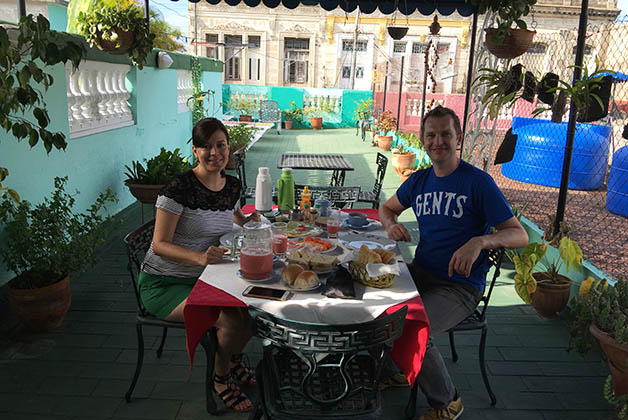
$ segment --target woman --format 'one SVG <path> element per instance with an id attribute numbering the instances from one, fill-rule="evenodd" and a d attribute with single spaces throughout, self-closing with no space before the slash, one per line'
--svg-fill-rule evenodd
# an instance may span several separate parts
<path id="1" fill-rule="evenodd" d="M 193 151 L 198 163 L 194 169 L 176 176 L 161 190 L 156 203 L 156 220 L 152 244 L 144 260 L 139 278 L 139 287 L 142 300 L 147 310 L 158 317 L 174 321 L 184 321 L 183 313 L 187 298 L 193 286 L 207 265 L 221 263 L 225 250 L 218 247 L 220 236 L 232 230 L 233 222 L 242 225 L 250 220 L 260 221 L 256 212 L 246 219 L 238 205 L 241 187 L 239 179 L 225 174 L 230 149 L 228 132 L 223 124 L 215 118 L 207 118 L 198 122 L 193 129 Z M 237 411 L 251 411 L 252 405 L 234 381 L 234 376 L 241 384 L 254 385 L 256 379 L 243 362 L 240 353 L 251 336 L 250 321 L 246 309 L 224 307 L 216 323 L 218 344 L 215 362 L 214 391 L 226 405 Z"/>

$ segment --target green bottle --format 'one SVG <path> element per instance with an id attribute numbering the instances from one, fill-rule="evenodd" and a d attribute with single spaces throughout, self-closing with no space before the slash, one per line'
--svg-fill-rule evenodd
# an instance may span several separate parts
<path id="1" fill-rule="evenodd" d="M 280 179 L 278 179 L 277 184 L 278 210 L 283 211 L 289 211 L 293 209 L 295 205 L 295 196 L 294 191 L 295 185 L 293 177 L 291 168 L 283 168 L 282 173 Z"/>

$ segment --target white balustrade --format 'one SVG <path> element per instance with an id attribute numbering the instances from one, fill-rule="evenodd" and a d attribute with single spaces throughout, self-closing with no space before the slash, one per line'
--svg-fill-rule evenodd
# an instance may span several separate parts
<path id="1" fill-rule="evenodd" d="M 177 69 L 177 105 L 178 113 L 181 113 L 190 111 L 187 102 L 189 98 L 193 95 L 193 87 L 192 74 L 190 70 Z"/>
<path id="2" fill-rule="evenodd" d="M 70 139 L 135 124 L 127 102 L 131 96 L 125 85 L 126 75 L 130 70 L 132 66 L 93 61 L 83 61 L 74 73 L 70 62 L 66 66 L 67 94 L 68 102 L 68 114 L 70 133 Z"/>
<path id="3" fill-rule="evenodd" d="M 306 91 L 303 98 L 304 107 L 315 107 L 319 108 L 325 104 L 329 105 L 332 113 L 341 113 L 341 95 L 327 95 L 311 94 Z"/>

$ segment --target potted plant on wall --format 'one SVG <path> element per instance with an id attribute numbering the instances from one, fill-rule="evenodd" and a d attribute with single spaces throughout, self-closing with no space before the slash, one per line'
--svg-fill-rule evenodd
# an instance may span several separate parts
<path id="1" fill-rule="evenodd" d="M 257 109 L 257 105 L 253 102 L 247 99 L 243 95 L 239 98 L 231 98 L 227 105 L 229 109 L 237 111 L 239 114 L 239 121 L 246 122 L 251 122 L 253 112 Z"/>
<path id="2" fill-rule="evenodd" d="M 397 126 L 397 120 L 392 116 L 392 112 L 389 110 L 383 111 L 380 117 L 377 121 L 377 130 L 379 134 L 377 138 L 377 144 L 380 149 L 384 151 L 390 150 L 393 142 L 393 136 L 388 134 L 392 131 L 396 130 Z"/>
<path id="3" fill-rule="evenodd" d="M 235 163 L 233 155 L 236 153 L 245 154 L 246 148 L 250 143 L 257 128 L 248 126 L 242 123 L 232 126 L 228 126 L 227 129 L 229 134 L 230 154 L 229 161 L 227 165 L 227 169 L 235 169 Z"/>
<path id="4" fill-rule="evenodd" d="M 522 18 L 530 13 L 532 5 L 536 4 L 536 0 L 471 0 L 472 5 L 474 5 L 478 14 L 484 14 L 490 11 L 496 13 L 496 27 L 485 29 L 485 43 L 489 51 L 496 56 L 500 58 L 511 59 L 519 56 L 526 52 L 530 46 L 536 31 L 527 30 L 527 24 Z M 519 28 L 513 28 L 514 24 Z"/>
<path id="5" fill-rule="evenodd" d="M 485 87 L 486 91 L 481 99 L 481 103 L 487 105 L 491 119 L 496 119 L 503 108 L 511 108 L 521 96 L 521 89 L 524 84 L 527 73 L 523 73 L 523 66 L 520 64 L 510 67 L 508 62 L 503 69 L 481 68 L 478 75 L 473 83 L 477 87 Z"/>
<path id="6" fill-rule="evenodd" d="M 35 206 L 24 200 L 17 202 L 5 197 L 0 206 L 0 220 L 4 225 L 4 232 L 6 236 L 6 245 L 1 252 L 2 258 L 8 269 L 17 275 L 6 284 L 9 302 L 12 309 L 29 329 L 37 331 L 46 331 L 56 328 L 62 323 L 71 301 L 69 281 L 70 273 L 79 272 L 96 262 L 96 249 L 105 242 L 106 234 L 105 224 L 110 218 L 101 216 L 101 210 L 105 208 L 107 203 L 116 202 L 116 197 L 109 189 L 100 195 L 85 213 L 73 213 L 75 198 L 65 191 L 67 177 L 61 178 L 56 177 L 54 181 L 55 189 L 51 196 Z"/>
<path id="7" fill-rule="evenodd" d="M 604 388 L 604 396 L 616 409 L 620 419 L 628 419 L 628 278 L 618 280 L 612 288 L 606 281 L 595 281 L 590 276 L 580 286 L 578 295 L 571 302 L 571 313 L 573 317 L 573 321 L 570 327 L 570 341 L 568 350 L 575 349 L 580 353 L 584 355 L 592 348 L 593 338 L 597 339 L 606 356 L 611 375 L 607 378 Z"/>
<path id="8" fill-rule="evenodd" d="M 317 105 L 313 105 L 307 106 L 303 108 L 303 114 L 309 118 L 310 123 L 311 127 L 315 130 L 320 130 L 322 127 L 324 114 L 330 113 L 332 109 L 330 105 L 324 101 L 322 101 Z"/>
<path id="9" fill-rule="evenodd" d="M 148 160 L 144 158 L 145 166 L 139 161 L 133 161 L 130 167 L 125 164 L 126 174 L 125 184 L 129 189 L 132 195 L 142 203 L 147 204 L 155 204 L 160 190 L 171 178 L 192 168 L 192 166 L 186 157 L 182 156 L 178 147 L 173 151 L 168 151 L 162 147 L 159 154 Z"/>
<path id="10" fill-rule="evenodd" d="M 284 123 L 285 128 L 288 130 L 292 129 L 293 124 L 300 124 L 303 117 L 303 109 L 296 106 L 295 102 L 293 100 L 290 104 L 290 108 L 286 109 L 282 111 L 284 118 L 285 118 Z"/>
<path id="11" fill-rule="evenodd" d="M 77 21 L 77 29 L 86 39 L 89 44 L 112 54 L 127 54 L 135 66 L 142 69 L 148 55 L 152 52 L 155 35 L 150 32 L 142 9 L 136 5 L 127 3 L 121 4 L 120 0 L 113 5 L 103 1 L 99 1 L 90 9 L 86 12 L 80 12 Z"/>

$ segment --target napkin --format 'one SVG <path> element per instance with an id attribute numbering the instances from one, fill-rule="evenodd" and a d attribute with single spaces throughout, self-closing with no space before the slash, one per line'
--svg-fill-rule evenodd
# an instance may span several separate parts
<path id="1" fill-rule="evenodd" d="M 393 264 L 366 264 L 366 271 L 370 277 L 376 277 L 380 275 L 393 273 L 391 274 L 400 275 L 400 267 L 397 261 Z"/>
<path id="2" fill-rule="evenodd" d="M 352 299 L 356 296 L 352 278 L 349 272 L 345 267 L 339 266 L 337 270 L 333 273 L 330 276 L 327 280 L 322 294 L 328 297 L 337 298 Z"/>

